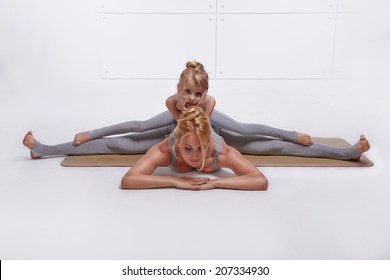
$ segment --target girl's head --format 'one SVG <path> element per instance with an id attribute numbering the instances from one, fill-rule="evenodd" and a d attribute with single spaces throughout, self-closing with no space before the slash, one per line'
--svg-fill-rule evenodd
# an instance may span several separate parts
<path id="1" fill-rule="evenodd" d="M 193 60 L 186 63 L 186 67 L 181 74 L 177 88 L 178 94 L 180 98 L 185 98 L 186 102 L 186 107 L 202 105 L 205 101 L 207 96 L 207 91 L 209 87 L 209 81 L 208 74 L 201 63 L 197 62 Z"/>
<path id="2" fill-rule="evenodd" d="M 209 120 L 200 107 L 192 106 L 185 111 L 185 112 L 177 122 L 177 125 L 173 133 L 175 139 L 174 148 L 175 155 L 180 155 L 183 160 L 192 167 L 196 167 L 199 171 L 204 168 L 206 156 L 210 145 L 212 142 L 212 129 Z"/>

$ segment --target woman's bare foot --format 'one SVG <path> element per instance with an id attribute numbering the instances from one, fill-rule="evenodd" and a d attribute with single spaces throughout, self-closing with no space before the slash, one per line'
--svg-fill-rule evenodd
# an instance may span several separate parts
<path id="1" fill-rule="evenodd" d="M 80 132 L 76 134 L 74 138 L 73 145 L 76 146 L 80 145 L 88 141 L 89 141 L 89 136 L 88 132 Z"/>
<path id="2" fill-rule="evenodd" d="M 366 135 L 361 135 L 359 140 L 356 144 L 356 147 L 360 154 L 362 154 L 370 149 L 370 145 L 368 141 L 365 136 Z M 360 156 L 357 158 L 353 160 L 360 160 Z"/>
<path id="3" fill-rule="evenodd" d="M 37 159 L 41 157 L 32 153 L 31 148 L 35 146 L 36 142 L 36 140 L 33 136 L 32 132 L 30 130 L 24 137 L 23 141 L 23 145 L 29 149 L 30 149 L 30 155 L 32 159 Z"/>
<path id="4" fill-rule="evenodd" d="M 313 144 L 312 140 L 310 135 L 303 133 L 298 133 L 296 140 L 296 143 L 304 146 L 309 146 Z"/>

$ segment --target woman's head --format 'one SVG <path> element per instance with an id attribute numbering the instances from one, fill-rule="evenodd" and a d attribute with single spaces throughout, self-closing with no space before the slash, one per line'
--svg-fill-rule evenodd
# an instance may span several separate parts
<path id="1" fill-rule="evenodd" d="M 186 63 L 186 67 L 181 74 L 177 88 L 178 94 L 181 98 L 185 98 L 188 105 L 187 107 L 200 105 L 204 103 L 206 99 L 207 93 L 209 86 L 209 81 L 208 74 L 201 63 L 193 60 Z"/>
<path id="2" fill-rule="evenodd" d="M 196 167 L 199 171 L 204 168 L 207 151 L 209 146 L 212 141 L 212 129 L 209 120 L 200 107 L 194 106 L 188 108 L 177 122 L 177 125 L 173 133 L 175 139 L 174 148 L 175 154 L 180 153 L 180 156 L 192 167 Z"/>

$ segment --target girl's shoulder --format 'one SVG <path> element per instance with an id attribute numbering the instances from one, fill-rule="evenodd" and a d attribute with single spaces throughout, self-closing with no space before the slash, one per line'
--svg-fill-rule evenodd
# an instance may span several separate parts
<path id="1" fill-rule="evenodd" d="M 216 101 L 215 98 L 209 95 L 207 95 L 204 105 L 205 109 L 208 109 L 212 111 L 216 105 Z"/>
<path id="2" fill-rule="evenodd" d="M 206 104 L 209 103 L 213 104 L 214 102 L 214 105 L 216 101 L 215 98 L 208 94 L 206 98 Z"/>

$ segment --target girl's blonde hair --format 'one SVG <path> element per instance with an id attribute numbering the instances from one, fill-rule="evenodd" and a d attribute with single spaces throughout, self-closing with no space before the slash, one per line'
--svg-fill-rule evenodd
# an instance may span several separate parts
<path id="1" fill-rule="evenodd" d="M 182 72 L 180 76 L 179 83 L 179 87 L 182 88 L 187 80 L 190 79 L 194 82 L 196 86 L 200 86 L 204 88 L 207 91 L 209 87 L 209 79 L 207 71 L 204 68 L 203 64 L 194 60 L 193 60 L 186 62 L 186 67 Z"/>
<path id="2" fill-rule="evenodd" d="M 174 146 L 174 154 L 182 138 L 189 134 L 194 132 L 198 137 L 200 144 L 202 155 L 202 163 L 200 168 L 197 169 L 200 171 L 204 168 L 207 150 L 208 145 L 212 142 L 212 129 L 208 118 L 203 111 L 203 109 L 197 106 L 190 106 L 184 113 L 177 122 L 177 125 L 173 132 L 173 135 L 175 139 Z"/>

